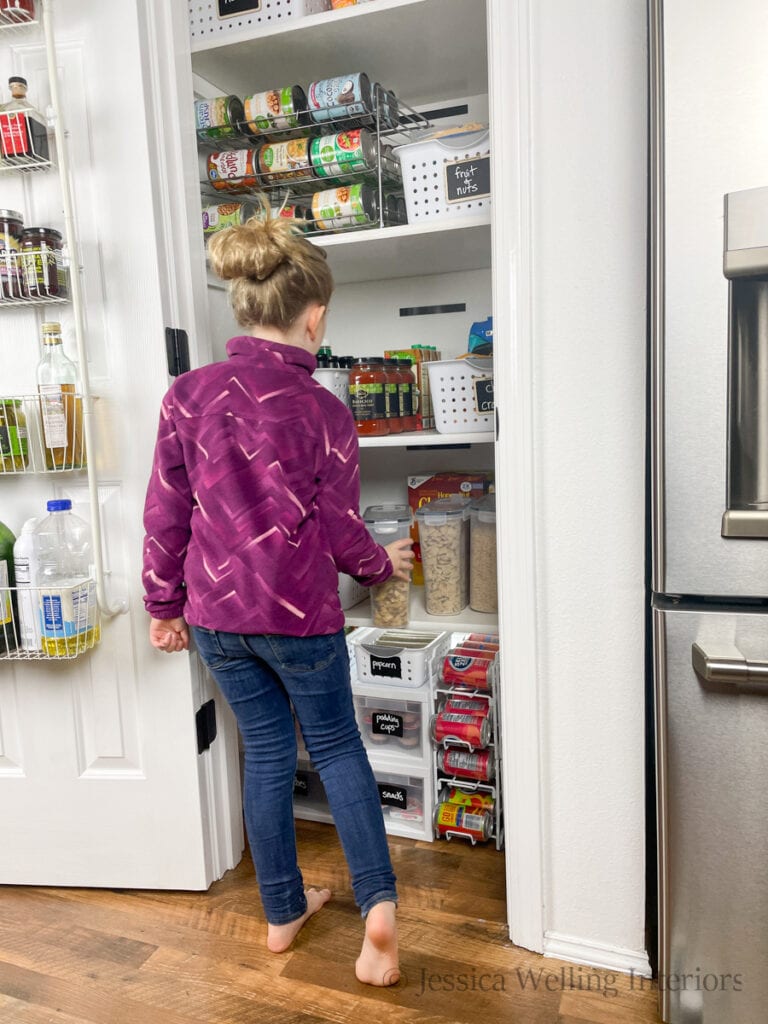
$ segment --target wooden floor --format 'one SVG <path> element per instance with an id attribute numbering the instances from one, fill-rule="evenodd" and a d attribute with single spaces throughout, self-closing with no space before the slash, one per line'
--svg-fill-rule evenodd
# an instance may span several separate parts
<path id="1" fill-rule="evenodd" d="M 289 953 L 276 956 L 265 951 L 266 930 L 248 857 L 206 893 L 192 893 L 0 887 L 0 1023 L 5 1024 L 303 1024 L 407 1024 L 411 1022 L 484 1024 L 646 1024 L 657 1021 L 655 988 L 630 978 L 543 958 L 514 947 L 506 938 L 503 855 L 488 847 L 472 848 L 458 841 L 429 843 L 390 840 L 400 893 L 399 918 L 403 980 L 391 990 L 377 990 L 358 984 L 352 971 L 363 933 L 334 831 L 327 825 L 298 823 L 301 855 L 306 884 L 331 886 L 335 898 L 305 927 Z"/>

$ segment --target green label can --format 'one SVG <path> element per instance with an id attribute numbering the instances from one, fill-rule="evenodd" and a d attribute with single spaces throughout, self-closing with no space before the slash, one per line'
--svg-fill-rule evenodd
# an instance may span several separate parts
<path id="1" fill-rule="evenodd" d="M 312 140 L 310 150 L 312 165 L 318 177 L 334 177 L 374 169 L 376 164 L 376 146 L 370 133 L 362 128 L 320 137 Z"/>

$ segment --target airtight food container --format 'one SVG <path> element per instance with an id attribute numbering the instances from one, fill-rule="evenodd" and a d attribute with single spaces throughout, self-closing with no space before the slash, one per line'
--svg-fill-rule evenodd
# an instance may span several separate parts
<path id="1" fill-rule="evenodd" d="M 374 627 L 388 628 L 392 627 L 403 628 L 409 624 L 410 581 L 392 577 L 383 583 L 370 588 L 372 617 Z M 371 535 L 375 541 L 385 547 L 395 540 L 410 537 L 411 513 L 408 504 L 393 504 L 371 505 L 364 510 L 363 519 Z"/>
<path id="2" fill-rule="evenodd" d="M 470 502 L 470 606 L 474 611 L 493 613 L 498 612 L 497 581 L 496 501 L 494 493 Z"/>
<path id="3" fill-rule="evenodd" d="M 467 606 L 469 593 L 469 573 L 470 513 L 469 502 L 461 497 L 455 496 L 429 502 L 417 510 L 416 517 L 418 524 L 424 579 L 426 612 L 430 615 L 457 615 Z"/>

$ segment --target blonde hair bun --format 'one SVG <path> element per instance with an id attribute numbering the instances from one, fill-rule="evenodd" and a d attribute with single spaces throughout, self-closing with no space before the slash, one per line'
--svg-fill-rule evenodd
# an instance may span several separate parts
<path id="1" fill-rule="evenodd" d="M 293 226 L 288 220 L 276 218 L 261 219 L 257 214 L 240 226 L 234 226 L 216 234 L 211 238 L 208 247 L 212 269 L 223 280 L 249 279 L 255 281 L 266 281 L 281 264 L 291 260 L 299 239 Z"/>

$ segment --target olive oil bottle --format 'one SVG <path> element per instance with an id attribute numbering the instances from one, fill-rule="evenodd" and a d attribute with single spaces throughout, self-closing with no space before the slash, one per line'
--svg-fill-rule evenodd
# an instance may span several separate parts
<path id="1" fill-rule="evenodd" d="M 49 470 L 81 469 L 86 467 L 82 399 L 77 393 L 77 372 L 75 364 L 64 354 L 60 324 L 55 322 L 42 324 L 43 356 L 38 366 L 37 377 L 41 415 L 43 442 L 46 464 Z"/>

